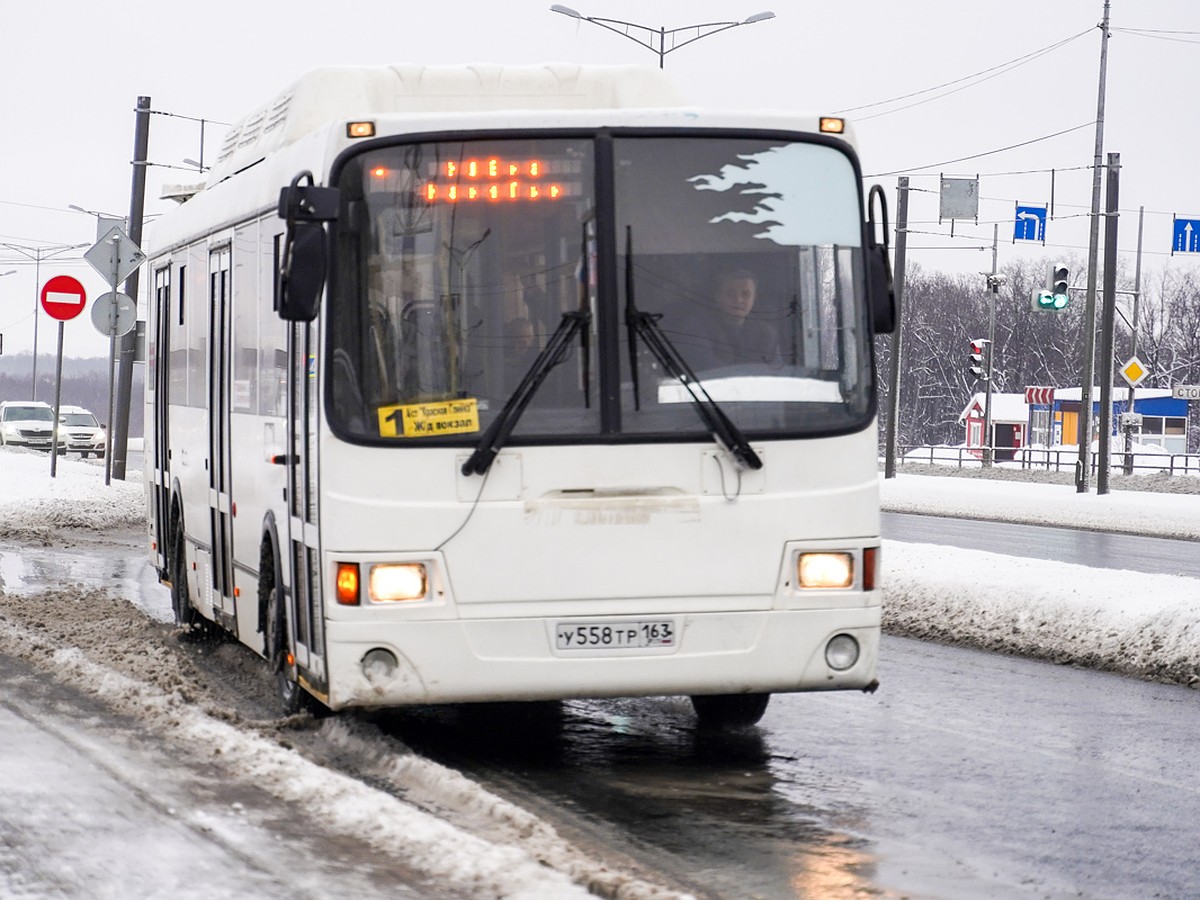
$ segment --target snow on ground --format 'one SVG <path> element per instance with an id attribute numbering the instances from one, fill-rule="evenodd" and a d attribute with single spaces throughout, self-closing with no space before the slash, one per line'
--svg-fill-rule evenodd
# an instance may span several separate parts
<path id="1" fill-rule="evenodd" d="M 1193 684 L 1200 684 L 1200 579 L 1080 566 L 941 546 L 886 541 L 883 555 L 884 627 L 891 632 Z M 885 510 L 1188 539 L 1200 539 L 1200 495 L 1118 490 L 1106 494 L 1078 493 L 1074 485 L 900 473 L 893 479 L 881 479 L 881 504 Z"/>
<path id="2" fill-rule="evenodd" d="M 105 467 L 101 461 L 85 461 L 71 457 L 61 457 L 57 460 L 55 477 L 50 477 L 50 460 L 45 452 L 5 447 L 0 449 L 0 539 L 48 540 L 61 528 L 81 528 L 98 532 L 108 529 L 125 528 L 145 522 L 145 491 L 138 472 L 126 472 L 136 480 L 124 481 L 110 478 L 110 483 L 105 485 Z"/>
<path id="3" fill-rule="evenodd" d="M 1152 491 L 1114 490 L 1101 496 L 1094 491 L 1078 493 L 1073 483 L 1048 483 L 1014 480 L 1012 470 L 1004 470 L 1005 480 L 984 478 L 978 469 L 957 477 L 929 470 L 931 474 L 898 474 L 894 479 L 881 479 L 881 500 L 883 508 L 890 511 L 1045 525 L 1057 525 L 1090 530 L 1200 540 L 1200 495 Z"/>
<path id="4" fill-rule="evenodd" d="M 884 627 L 893 632 L 1195 684 L 1200 683 L 1200 579 L 1106 570 L 938 546 L 887 541 L 883 550 Z M 59 672 L 82 686 L 108 686 L 107 696 L 123 695 L 141 715 L 219 746 L 226 760 L 243 760 L 279 798 L 308 805 L 312 813 L 385 849 L 404 848 L 418 863 L 454 883 L 514 897 L 567 896 L 592 884 L 622 877 L 582 857 L 548 827 L 451 771 L 411 756 L 395 764 L 405 771 L 379 772 L 379 778 L 417 782 L 446 797 L 443 809 L 479 809 L 508 822 L 512 838 L 493 843 L 436 820 L 392 797 L 308 762 L 295 753 L 224 723 L 176 695 L 123 679 L 121 673 L 101 670 L 74 649 L 46 646 Z M 1131 491 L 1080 495 L 1070 484 L 1031 484 L 982 478 L 902 474 L 880 482 L 884 509 L 1191 538 L 1200 537 L 1200 496 Z M 58 460 L 57 477 L 50 479 L 46 454 L 0 449 L 0 540 L 47 543 L 65 527 L 97 531 L 138 527 L 146 520 L 141 480 L 104 482 L 104 466 L 71 458 Z M 0 626 L 0 649 L 44 641 L 37 632 L 10 621 Z M 619 891 L 621 897 L 662 897 L 668 894 L 631 878 Z M 362 737 L 336 719 L 324 725 L 336 739 L 354 743 Z"/>

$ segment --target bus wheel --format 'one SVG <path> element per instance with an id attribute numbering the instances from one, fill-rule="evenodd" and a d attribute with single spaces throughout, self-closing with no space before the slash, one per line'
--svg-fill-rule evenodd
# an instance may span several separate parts
<path id="1" fill-rule="evenodd" d="M 188 633 L 198 630 L 201 623 L 201 617 L 191 602 L 187 585 L 187 576 L 184 532 L 182 520 L 177 518 L 174 523 L 172 549 L 170 561 L 171 595 L 175 624 Z"/>
<path id="2" fill-rule="evenodd" d="M 771 695 L 767 693 L 749 693 L 745 694 L 711 695 L 695 695 L 690 698 L 699 723 L 703 728 L 738 728 L 747 727 L 758 723 L 766 711 Z"/>
<path id="3" fill-rule="evenodd" d="M 261 554 L 258 591 L 260 604 L 265 604 L 266 612 L 264 644 L 265 655 L 276 683 L 276 690 L 282 713 L 286 715 L 292 715 L 304 709 L 304 692 L 293 676 L 288 665 L 289 645 L 285 600 L 282 588 L 277 582 L 274 553 L 269 545 L 264 544 Z"/>

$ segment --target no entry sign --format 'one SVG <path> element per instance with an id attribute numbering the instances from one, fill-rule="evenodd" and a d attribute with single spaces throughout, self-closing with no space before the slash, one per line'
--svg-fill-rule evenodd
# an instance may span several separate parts
<path id="1" fill-rule="evenodd" d="M 41 305 L 48 315 L 61 321 L 73 319 L 83 311 L 86 301 L 86 293 L 82 284 L 72 276 L 60 275 L 49 279 L 43 287 L 40 295 Z"/>

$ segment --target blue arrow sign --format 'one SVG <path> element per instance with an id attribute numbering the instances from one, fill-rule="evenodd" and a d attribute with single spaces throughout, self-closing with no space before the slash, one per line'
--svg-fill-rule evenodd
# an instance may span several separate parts
<path id="1" fill-rule="evenodd" d="M 1181 252 L 1196 253 L 1200 252 L 1200 219 L 1185 219 L 1175 218 L 1174 223 L 1172 249 L 1172 253 Z"/>
<path id="2" fill-rule="evenodd" d="M 1019 240 L 1045 242 L 1045 234 L 1047 214 L 1047 206 L 1027 206 L 1017 205 L 1013 241 Z"/>

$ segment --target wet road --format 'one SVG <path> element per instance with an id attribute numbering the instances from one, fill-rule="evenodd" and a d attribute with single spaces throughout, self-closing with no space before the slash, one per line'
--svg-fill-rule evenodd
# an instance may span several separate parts
<path id="1" fill-rule="evenodd" d="M 873 897 L 1200 897 L 1195 847 L 1200 846 L 1200 784 L 1194 776 L 1195 747 L 1200 747 L 1200 691 L 886 636 L 880 660 L 881 689 L 875 694 L 839 693 L 776 696 L 759 728 L 729 735 L 698 732 L 686 700 L 577 701 L 559 706 L 427 709 L 366 716 L 434 760 L 453 766 L 552 823 L 563 836 L 621 866 L 706 898 Z M 161 620 L 170 616 L 165 593 L 146 565 L 141 535 L 130 534 L 118 545 L 100 537 L 64 548 L 0 547 L 0 586 L 19 593 L 57 584 L 108 585 Z"/>
<path id="2" fill-rule="evenodd" d="M 882 687 L 874 696 L 841 693 L 776 696 L 760 728 L 733 735 L 709 735 L 695 730 L 686 702 L 662 699 L 567 703 L 556 716 L 552 707 L 433 710 L 390 715 L 384 725 L 426 755 L 461 768 L 495 791 L 544 812 L 563 833 L 607 843 L 700 897 L 1186 897 L 1200 896 L 1195 847 L 1200 845 L 1200 784 L 1194 776 L 1194 752 L 1200 744 L 1200 692 L 1031 661 L 886 637 L 880 666 Z"/>
<path id="3" fill-rule="evenodd" d="M 881 514 L 883 539 L 919 543 L 941 544 L 1002 554 L 1071 563 L 1098 568 L 1124 569 L 1149 573 L 1200 577 L 1200 556 L 1193 541 L 1060 528 L 890 512 Z"/>

